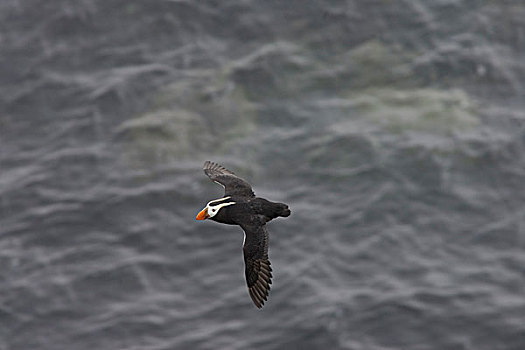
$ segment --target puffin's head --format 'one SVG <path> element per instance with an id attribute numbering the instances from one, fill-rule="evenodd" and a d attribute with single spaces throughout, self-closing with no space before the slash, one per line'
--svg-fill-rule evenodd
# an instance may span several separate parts
<path id="1" fill-rule="evenodd" d="M 214 217 L 222 208 L 231 205 L 236 204 L 236 203 L 232 201 L 228 201 L 231 197 L 227 196 L 229 197 L 226 197 L 210 201 L 206 206 L 205 208 L 200 211 L 196 217 L 196 220 L 202 220 Z"/>

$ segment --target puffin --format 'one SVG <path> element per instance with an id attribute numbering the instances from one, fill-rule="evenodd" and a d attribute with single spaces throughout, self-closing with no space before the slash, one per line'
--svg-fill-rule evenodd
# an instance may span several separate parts
<path id="1" fill-rule="evenodd" d="M 264 198 L 256 197 L 250 184 L 233 172 L 214 162 L 206 161 L 203 167 L 204 173 L 214 182 L 224 187 L 225 192 L 223 197 L 209 201 L 205 207 L 197 214 L 196 220 L 203 220 L 208 219 L 222 224 L 239 225 L 244 231 L 243 251 L 245 266 L 245 276 L 249 295 L 257 308 L 261 309 L 268 298 L 273 275 L 268 253 L 269 235 L 266 227 L 266 223 L 278 217 L 287 217 L 292 213 L 287 205 L 283 203 L 272 202 Z"/>

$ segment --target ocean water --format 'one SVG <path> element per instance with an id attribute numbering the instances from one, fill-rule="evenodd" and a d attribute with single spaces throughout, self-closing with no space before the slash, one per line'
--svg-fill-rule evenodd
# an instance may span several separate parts
<path id="1" fill-rule="evenodd" d="M 61 0 L 3 0 L 0 5 L 0 350 L 53 350 L 284 349 L 517 350 L 525 348 L 525 4 L 521 1 L 436 0 L 309 1 Z M 270 256 L 275 274 L 269 300 L 261 311 L 254 307 L 245 288 L 241 228 L 194 220 L 196 214 L 209 200 L 223 196 L 222 188 L 209 181 L 200 169 L 205 160 L 217 161 L 251 182 L 257 195 L 291 205 L 292 216 L 270 222 Z"/>

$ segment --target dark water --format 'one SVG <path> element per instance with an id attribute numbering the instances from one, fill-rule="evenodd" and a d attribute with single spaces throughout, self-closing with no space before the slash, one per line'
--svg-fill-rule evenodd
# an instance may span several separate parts
<path id="1" fill-rule="evenodd" d="M 0 6 L 0 349 L 112 349 L 141 350 L 186 349 L 488 349 L 525 349 L 525 4 L 521 1 L 416 0 L 412 1 L 235 1 L 3 0 Z M 208 159 L 222 163 L 250 181 L 258 195 L 290 204 L 293 215 L 270 223 L 274 283 L 268 304 L 260 312 L 251 303 L 244 283 L 240 228 L 193 220 L 205 202 L 222 195 L 222 189 L 205 178 L 200 166 Z"/>

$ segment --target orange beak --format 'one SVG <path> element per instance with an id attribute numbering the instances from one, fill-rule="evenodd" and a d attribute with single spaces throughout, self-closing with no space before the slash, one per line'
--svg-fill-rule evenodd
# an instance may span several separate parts
<path id="1" fill-rule="evenodd" d="M 196 217 L 196 220 L 204 220 L 208 218 L 209 216 L 207 212 L 207 208 L 205 208 L 201 211 L 200 211 Z"/>

